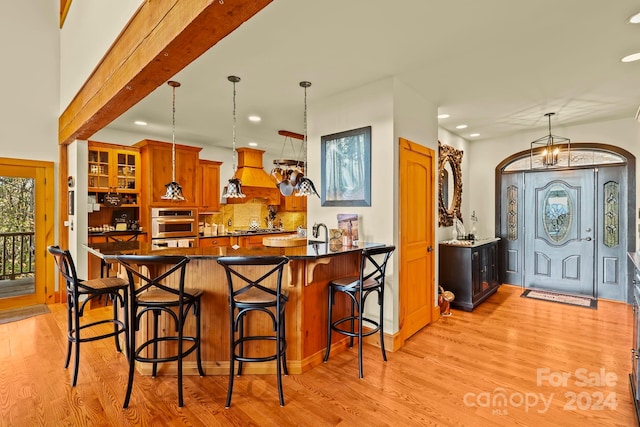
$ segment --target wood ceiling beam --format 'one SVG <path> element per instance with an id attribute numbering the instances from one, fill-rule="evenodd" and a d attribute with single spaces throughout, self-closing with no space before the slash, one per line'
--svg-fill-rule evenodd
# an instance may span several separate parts
<path id="1" fill-rule="evenodd" d="M 65 145 L 76 139 L 87 139 L 118 117 L 186 66 L 269 4 L 272 0 L 168 0 L 147 0 L 139 8 L 66 109 L 59 118 L 59 144 Z"/>

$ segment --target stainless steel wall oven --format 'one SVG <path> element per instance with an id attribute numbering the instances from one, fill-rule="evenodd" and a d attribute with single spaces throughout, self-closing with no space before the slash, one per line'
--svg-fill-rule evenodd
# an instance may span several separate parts
<path id="1" fill-rule="evenodd" d="M 198 229 L 197 212 L 196 208 L 152 208 L 151 213 L 151 232 L 152 244 L 155 246 L 197 246 Z"/>

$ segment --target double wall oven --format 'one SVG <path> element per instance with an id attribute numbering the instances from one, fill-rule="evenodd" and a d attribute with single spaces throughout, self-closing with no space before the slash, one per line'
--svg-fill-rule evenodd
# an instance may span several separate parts
<path id="1" fill-rule="evenodd" d="M 198 231 L 198 216 L 196 208 L 151 208 L 151 233 L 152 241 L 152 248 L 173 247 L 193 247 L 197 246 Z"/>

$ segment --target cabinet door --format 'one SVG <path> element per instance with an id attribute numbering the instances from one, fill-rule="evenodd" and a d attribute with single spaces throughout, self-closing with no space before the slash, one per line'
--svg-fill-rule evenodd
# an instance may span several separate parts
<path id="1" fill-rule="evenodd" d="M 110 166 L 111 154 L 109 148 L 93 147 L 90 146 L 88 152 L 88 190 L 96 192 L 100 191 L 107 192 L 113 185 L 110 175 Z"/>
<path id="2" fill-rule="evenodd" d="M 216 212 L 220 210 L 220 162 L 200 160 L 200 165 L 202 178 L 201 185 L 201 212 Z"/>
<path id="3" fill-rule="evenodd" d="M 486 249 L 487 253 L 487 264 L 488 276 L 487 280 L 491 287 L 499 284 L 498 270 L 498 266 L 497 262 L 498 258 L 497 251 L 497 243 L 492 243 L 494 244 L 487 245 Z"/>
<path id="4" fill-rule="evenodd" d="M 471 253 L 471 270 L 472 284 L 472 298 L 479 296 L 483 291 L 483 280 L 484 276 L 483 269 L 483 264 L 482 255 L 483 251 L 479 249 L 474 249 Z"/>
<path id="5" fill-rule="evenodd" d="M 119 191 L 131 191 L 136 192 L 140 190 L 139 168 L 140 160 L 139 152 L 124 150 L 114 150 L 114 159 L 116 184 Z"/>
<path id="6" fill-rule="evenodd" d="M 293 212 L 306 212 L 307 206 L 307 197 L 301 197 L 293 195 L 285 197 L 281 195 L 281 206 L 284 211 Z"/>
<path id="7" fill-rule="evenodd" d="M 264 235 L 252 235 L 250 236 L 241 236 L 239 239 L 239 245 L 244 248 L 261 247 L 264 245 L 262 243 Z"/>
<path id="8" fill-rule="evenodd" d="M 166 193 L 166 184 L 173 181 L 172 152 L 171 143 L 163 146 L 154 146 L 149 152 L 149 162 L 151 182 L 151 202 L 155 205 L 173 205 L 173 202 L 161 199 Z M 196 180 L 198 164 L 198 152 L 176 148 L 176 159 L 175 163 L 176 167 L 175 176 L 176 181 L 182 186 L 182 191 L 185 201 L 184 206 L 196 206 L 200 203 L 196 195 L 196 187 L 201 188 L 196 185 Z"/>

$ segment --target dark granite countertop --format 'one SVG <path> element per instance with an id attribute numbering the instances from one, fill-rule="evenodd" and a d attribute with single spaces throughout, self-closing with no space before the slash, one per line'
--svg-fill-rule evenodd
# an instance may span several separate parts
<path id="1" fill-rule="evenodd" d="M 285 234 L 293 234 L 298 232 L 295 230 L 261 230 L 255 231 L 240 230 L 228 232 L 224 234 L 212 235 L 214 236 L 200 235 L 199 238 L 202 239 L 210 238 L 231 237 L 247 236 L 260 235 Z"/>
<path id="2" fill-rule="evenodd" d="M 110 231 L 90 231 L 88 232 L 88 236 L 100 236 L 113 235 L 115 236 L 120 235 L 124 235 L 147 234 L 147 232 L 145 231 L 133 230 L 112 230 Z"/>
<path id="3" fill-rule="evenodd" d="M 90 253 L 104 259 L 112 259 L 121 254 L 158 255 L 181 255 L 196 259 L 216 259 L 223 256 L 286 256 L 292 259 L 314 259 L 339 255 L 359 251 L 365 248 L 386 246 L 380 243 L 358 242 L 358 246 L 340 246 L 323 243 L 316 243 L 303 246 L 281 248 L 277 247 L 252 247 L 235 249 L 229 246 L 221 247 L 173 248 L 152 249 L 150 242 L 131 241 L 127 242 L 93 243 L 83 245 Z"/>

